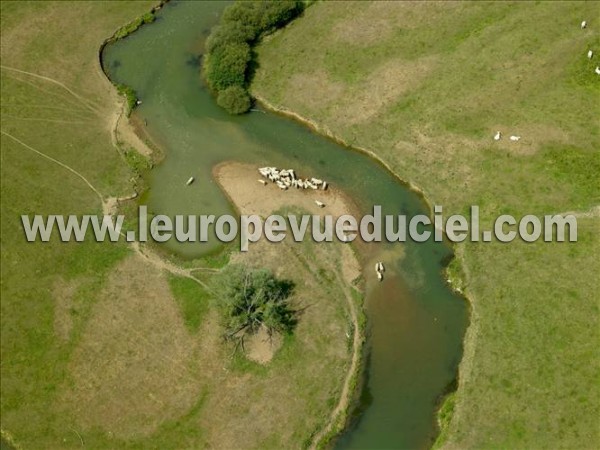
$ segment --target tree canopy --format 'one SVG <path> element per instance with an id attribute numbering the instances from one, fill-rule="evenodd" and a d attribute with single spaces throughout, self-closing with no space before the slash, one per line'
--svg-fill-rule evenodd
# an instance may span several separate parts
<path id="1" fill-rule="evenodd" d="M 216 280 L 217 304 L 221 312 L 226 338 L 242 344 L 244 337 L 257 332 L 261 327 L 265 327 L 269 334 L 278 333 L 290 333 L 296 324 L 295 311 L 291 308 L 289 300 L 294 288 L 294 282 L 287 280 L 281 280 L 276 278 L 273 273 L 265 269 L 251 269 L 242 265 L 229 265 Z"/>
<path id="2" fill-rule="evenodd" d="M 205 79 L 220 99 L 220 92 L 233 86 L 237 87 L 235 98 L 239 100 L 245 98 L 250 99 L 247 89 L 250 73 L 249 67 L 252 61 L 252 47 L 263 36 L 287 24 L 302 12 L 304 5 L 299 1 L 266 1 L 238 1 L 225 9 L 218 25 L 214 27 L 206 43 L 207 53 L 204 68 Z M 224 99 L 232 99 L 233 95 L 229 93 L 218 104 L 234 115 L 246 112 L 251 107 L 251 102 L 239 101 L 231 102 Z M 239 88 L 246 92 L 245 96 L 239 95 Z M 245 104 L 245 108 L 240 107 Z"/>

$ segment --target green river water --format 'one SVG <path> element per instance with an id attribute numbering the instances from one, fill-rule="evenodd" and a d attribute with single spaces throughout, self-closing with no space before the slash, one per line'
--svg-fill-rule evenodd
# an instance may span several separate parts
<path id="1" fill-rule="evenodd" d="M 211 177 L 211 168 L 223 160 L 234 160 L 281 167 L 293 167 L 301 174 L 310 174 L 327 180 L 350 194 L 364 212 L 369 212 L 375 204 L 382 205 L 384 214 L 425 214 L 429 211 L 422 199 L 369 157 L 341 146 L 312 132 L 303 125 L 270 113 L 253 112 L 241 117 L 231 117 L 220 109 L 203 84 L 199 74 L 204 41 L 227 2 L 172 2 L 163 7 L 153 24 L 142 28 L 127 38 L 107 46 L 103 52 L 103 65 L 111 80 L 132 86 L 143 101 L 134 114 L 154 142 L 165 151 L 165 160 L 151 172 L 149 193 L 142 199 L 152 213 L 160 214 L 214 214 L 233 213 L 232 207 Z M 462 340 L 468 321 L 467 303 L 446 287 L 441 272 L 452 252 L 444 243 L 417 243 L 372 246 L 365 270 L 372 270 L 372 259 L 380 257 L 388 263 L 384 283 L 366 282 L 366 306 L 369 322 L 364 387 L 355 417 L 334 445 L 341 449 L 368 448 L 429 448 L 437 435 L 435 413 L 441 397 L 455 379 L 462 352 Z M 193 257 L 215 250 L 219 243 L 181 244 L 170 242 L 168 248 L 183 257 Z M 191 175 L 197 179 L 191 187 L 184 184 Z"/>

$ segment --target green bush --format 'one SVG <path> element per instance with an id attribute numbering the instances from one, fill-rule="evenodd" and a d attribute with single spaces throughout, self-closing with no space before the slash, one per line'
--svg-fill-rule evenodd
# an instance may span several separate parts
<path id="1" fill-rule="evenodd" d="M 137 18 L 131 22 L 126 25 L 122 27 L 115 33 L 114 37 L 116 40 L 121 39 L 129 35 L 138 29 L 141 25 L 151 23 L 155 20 L 155 15 L 151 12 L 149 12 L 140 17 Z"/>
<path id="2" fill-rule="evenodd" d="M 126 113 L 128 117 L 130 115 L 137 102 L 137 96 L 134 90 L 130 87 L 126 85 L 122 84 L 116 84 L 117 91 L 126 98 L 127 108 Z"/>
<path id="3" fill-rule="evenodd" d="M 244 86 L 246 78 L 246 69 L 251 57 L 249 44 L 245 43 L 232 43 L 217 48 L 214 52 L 209 55 L 206 64 L 206 77 L 210 86 L 218 92 L 232 85 Z"/>
<path id="4" fill-rule="evenodd" d="M 203 70 L 207 83 L 217 94 L 217 103 L 231 113 L 238 114 L 245 112 L 249 109 L 251 101 L 247 89 L 249 72 L 248 67 L 252 60 L 252 54 L 251 47 L 263 36 L 285 25 L 303 11 L 303 3 L 295 1 L 255 1 L 251 2 L 239 1 L 225 9 L 220 22 L 212 31 L 206 42 L 207 55 Z M 237 89 L 230 89 L 235 85 Z M 222 91 L 229 90 L 226 94 Z"/>
<path id="5" fill-rule="evenodd" d="M 217 104 L 232 114 L 242 114 L 248 111 L 251 105 L 251 99 L 246 89 L 240 86 L 231 86 L 218 93 Z"/>

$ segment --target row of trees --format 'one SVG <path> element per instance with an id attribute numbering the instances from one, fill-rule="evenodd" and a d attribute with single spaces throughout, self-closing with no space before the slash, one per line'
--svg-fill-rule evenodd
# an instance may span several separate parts
<path id="1" fill-rule="evenodd" d="M 204 65 L 204 73 L 206 80 L 211 88 L 217 95 L 217 103 L 232 114 L 241 114 L 247 111 L 251 105 L 251 99 L 247 90 L 249 81 L 252 74 L 254 58 L 252 48 L 261 37 L 284 26 L 300 14 L 303 10 L 303 3 L 299 1 L 266 1 L 238 1 L 224 10 L 220 23 L 212 31 L 207 40 L 207 52 Z"/>

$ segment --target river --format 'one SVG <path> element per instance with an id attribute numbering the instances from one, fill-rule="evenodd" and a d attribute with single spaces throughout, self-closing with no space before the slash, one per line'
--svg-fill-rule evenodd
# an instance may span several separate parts
<path id="1" fill-rule="evenodd" d="M 222 160 L 233 160 L 282 167 L 293 167 L 301 174 L 310 174 L 326 180 L 349 193 L 364 212 L 369 212 L 375 204 L 381 205 L 384 214 L 428 214 L 428 208 L 422 199 L 371 158 L 342 146 L 314 133 L 303 125 L 271 113 L 253 112 L 240 117 L 231 117 L 218 107 L 199 76 L 204 42 L 227 2 L 172 2 L 162 8 L 153 24 L 143 27 L 127 38 L 107 46 L 103 52 L 103 65 L 111 80 L 133 87 L 143 102 L 133 113 L 138 121 L 145 124 L 146 132 L 165 153 L 165 159 L 149 175 L 149 190 L 142 200 L 155 214 L 215 214 L 232 213 L 232 206 L 211 177 L 211 168 Z M 435 413 L 441 396 L 455 379 L 462 352 L 462 340 L 468 321 L 468 305 L 445 285 L 441 271 L 451 255 L 451 249 L 442 243 L 408 243 L 404 244 L 378 244 L 372 251 L 388 264 L 384 283 L 368 282 L 366 286 L 366 308 L 369 321 L 364 390 L 355 417 L 335 444 L 339 449 L 378 448 L 429 448 L 437 434 Z M 213 241 L 208 243 L 165 243 L 169 250 L 186 259 L 214 251 L 221 244 Z M 192 187 L 186 187 L 185 182 L 191 175 L 197 179 Z M 372 270 L 370 258 L 366 263 L 365 270 Z"/>

